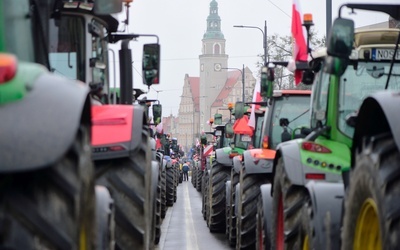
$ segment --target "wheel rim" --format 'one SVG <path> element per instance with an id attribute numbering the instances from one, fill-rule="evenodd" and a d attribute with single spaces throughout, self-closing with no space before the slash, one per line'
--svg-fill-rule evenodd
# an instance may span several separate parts
<path id="1" fill-rule="evenodd" d="M 367 198 L 361 208 L 361 210 L 357 219 L 356 229 L 355 234 L 354 245 L 353 249 L 355 250 L 368 249 L 372 249 L 381 250 L 382 248 L 380 232 L 379 219 L 377 206 L 374 200 L 370 198 Z"/>
<path id="2" fill-rule="evenodd" d="M 278 203 L 277 216 L 276 235 L 276 242 L 277 250 L 283 250 L 284 248 L 284 229 L 283 210 L 283 199 L 281 193 L 279 196 Z"/>
<path id="3" fill-rule="evenodd" d="M 305 250 L 309 250 L 310 249 L 309 246 L 309 238 L 307 234 L 304 238 L 303 245 L 302 249 Z"/>

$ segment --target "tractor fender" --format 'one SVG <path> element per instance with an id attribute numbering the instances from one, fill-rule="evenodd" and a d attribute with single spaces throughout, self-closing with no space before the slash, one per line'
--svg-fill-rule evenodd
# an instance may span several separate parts
<path id="1" fill-rule="evenodd" d="M 97 241 L 96 239 L 98 249 L 109 249 L 110 245 L 114 246 L 115 242 L 115 238 L 114 233 L 115 235 L 114 206 L 114 202 L 108 189 L 104 186 L 96 185 L 95 187 L 96 203 L 96 209 Z"/>
<path id="2" fill-rule="evenodd" d="M 271 194 L 271 184 L 264 184 L 260 186 L 262 203 L 262 207 L 264 215 L 264 222 L 265 228 L 264 226 L 265 232 L 265 237 L 267 248 L 268 250 L 271 246 L 271 241 L 270 237 L 272 228 L 271 222 L 272 224 L 272 208 L 273 200 Z"/>
<path id="3" fill-rule="evenodd" d="M 309 180 L 306 179 L 306 174 L 321 174 L 325 175 L 324 181 L 331 182 L 342 182 L 342 176 L 338 174 L 328 172 L 316 168 L 312 168 L 301 163 L 301 159 L 300 146 L 300 142 L 304 141 L 304 139 L 298 139 L 285 142 L 278 145 L 276 155 L 274 159 L 273 166 L 273 176 L 275 175 L 278 159 L 281 158 L 283 159 L 285 171 L 289 179 L 293 185 L 297 185 L 304 186 Z M 273 177 L 272 180 L 273 183 Z"/>
<path id="4" fill-rule="evenodd" d="M 343 201 L 345 192 L 343 183 L 337 183 L 321 182 L 309 181 L 306 185 L 311 201 L 313 213 L 312 227 L 314 228 L 315 236 L 314 246 L 311 246 L 312 249 L 340 249 L 340 234 L 343 205 Z"/>
<path id="5" fill-rule="evenodd" d="M 217 149 L 215 152 L 216 157 L 215 158 L 216 162 L 222 165 L 231 167 L 232 165 L 232 158 L 229 157 L 229 151 L 228 154 L 226 148 L 219 148 L 221 149 Z"/>
<path id="6" fill-rule="evenodd" d="M 151 144 L 152 160 L 156 161 L 157 160 L 156 155 L 156 140 L 154 138 L 150 137 L 149 140 L 150 146 Z"/>
<path id="7" fill-rule="evenodd" d="M 244 161 L 244 166 L 247 174 L 259 174 L 257 173 L 263 174 L 272 173 L 273 167 L 273 160 L 275 156 L 275 150 L 263 149 L 251 149 L 253 150 L 248 150 L 244 151 L 243 155 Z"/>
<path id="8" fill-rule="evenodd" d="M 243 166 L 242 161 L 242 156 L 238 155 L 240 156 L 235 156 L 233 159 L 233 170 L 236 172 L 234 173 L 240 174 L 240 172 Z"/>
<path id="9" fill-rule="evenodd" d="M 351 166 L 354 166 L 356 149 L 361 147 L 362 141 L 365 136 L 369 137 L 391 131 L 398 150 L 400 150 L 400 133 L 398 133 L 398 124 L 400 124 L 400 117 L 398 114 L 398 108 L 400 105 L 400 96 L 399 92 L 384 91 L 378 92 L 366 98 L 363 102 L 359 110 L 353 138 L 352 153 L 352 162 Z"/>
<path id="10" fill-rule="evenodd" d="M 1 107 L 1 116 L 0 129 L 1 133 L 0 148 L 0 154 L 1 164 L 0 173 L 9 173 L 41 169 L 53 165 L 64 156 L 75 140 L 79 127 L 83 124 L 90 128 L 90 105 L 89 88 L 85 85 L 54 74 L 43 71 L 26 87 L 29 89 L 25 97 L 21 100 L 9 103 Z M 24 68 L 21 63 L 20 68 Z"/>
<path id="11" fill-rule="evenodd" d="M 92 134 L 93 160 L 99 160 L 121 158 L 128 157 L 132 154 L 136 154 L 140 147 L 142 133 L 150 134 L 145 124 L 147 119 L 145 112 L 142 106 L 138 104 L 133 104 L 131 105 L 110 105 L 92 106 L 92 120 L 93 121 Z M 122 147 L 124 150 L 109 150 L 108 148 L 115 146 Z"/>

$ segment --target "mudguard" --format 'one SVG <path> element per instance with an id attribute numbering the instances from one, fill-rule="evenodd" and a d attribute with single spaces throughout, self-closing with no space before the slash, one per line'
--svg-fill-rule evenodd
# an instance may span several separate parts
<path id="1" fill-rule="evenodd" d="M 111 196 L 109 191 L 105 186 L 96 185 L 95 189 L 96 199 L 96 209 L 97 241 L 96 239 L 98 249 L 113 249 L 115 244 L 115 238 L 114 233 L 115 235 L 114 206 L 114 201 Z"/>
<path id="2" fill-rule="evenodd" d="M 144 124 L 146 121 L 144 109 L 141 105 L 135 104 L 131 105 L 112 105 L 92 106 L 92 135 L 93 157 L 94 160 L 114 159 L 117 158 L 127 157 L 137 151 L 141 142 L 142 131 Z"/>
<path id="3" fill-rule="evenodd" d="M 309 167 L 305 165 L 301 162 L 300 148 L 299 143 L 305 139 L 298 139 L 285 142 L 278 145 L 277 150 L 276 156 L 274 160 L 273 167 L 273 173 L 275 174 L 277 162 L 280 157 L 283 159 L 285 170 L 289 179 L 293 185 L 297 185 L 304 186 L 309 180 L 306 179 L 306 174 L 324 174 L 325 176 L 324 181 L 331 182 L 342 182 L 342 176 L 339 174 L 335 174 L 331 173 L 321 170 Z"/>
<path id="4" fill-rule="evenodd" d="M 361 146 L 363 137 L 367 136 L 367 137 L 391 131 L 398 150 L 400 150 L 400 133 L 397 132 L 400 122 L 400 118 L 398 108 L 400 105 L 400 96 L 399 92 L 383 91 L 374 94 L 366 98 L 363 102 L 359 110 L 353 139 L 352 156 L 352 162 L 351 166 L 354 166 L 355 150 Z"/>
<path id="5" fill-rule="evenodd" d="M 231 148 L 229 147 L 224 147 L 226 148 L 221 148 L 216 150 L 215 153 L 215 158 L 216 162 L 222 165 L 231 167 L 233 163 L 232 160 L 233 159 L 229 157 L 230 151 L 231 153 Z"/>
<path id="6" fill-rule="evenodd" d="M 275 156 L 276 151 L 275 150 L 265 149 L 253 149 L 251 150 L 247 150 L 243 152 L 244 165 L 247 174 L 270 173 L 272 173 L 273 167 L 273 160 Z"/>
<path id="7" fill-rule="evenodd" d="M 62 158 L 75 140 L 78 129 L 82 123 L 90 127 L 90 100 L 88 95 L 89 91 L 88 87 L 75 81 L 47 72 L 43 67 L 35 64 L 19 63 L 17 77 L 21 77 L 27 84 L 27 93 L 23 99 L 3 105 L 0 112 L 1 119 L 0 126 L 0 173 L 6 173 L 17 172 L 40 169 L 52 165 Z M 38 72 L 33 78 L 31 70 Z"/>
<path id="8" fill-rule="evenodd" d="M 271 238 L 270 240 L 271 235 L 272 225 L 271 226 L 272 220 L 272 208 L 273 200 L 271 194 L 271 188 L 272 190 L 271 184 L 264 184 L 260 186 L 261 193 L 262 205 L 264 216 L 264 222 L 265 228 L 264 226 L 265 234 L 265 242 L 266 240 L 267 249 L 270 249 L 271 245 Z"/>
<path id="9" fill-rule="evenodd" d="M 242 156 L 240 154 L 239 156 L 235 156 L 233 159 L 233 170 L 238 174 L 240 174 L 240 172 L 243 166 L 242 160 Z"/>
<path id="10" fill-rule="evenodd" d="M 340 249 L 340 234 L 343 205 L 343 200 L 345 192 L 343 183 L 333 183 L 309 181 L 306 186 L 311 201 L 313 212 L 313 220 L 312 220 L 315 236 L 314 246 L 310 246 L 311 249 Z"/>

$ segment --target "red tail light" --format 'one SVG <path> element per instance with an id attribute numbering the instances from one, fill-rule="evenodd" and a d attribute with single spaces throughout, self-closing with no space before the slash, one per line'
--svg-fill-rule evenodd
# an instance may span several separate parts
<path id="1" fill-rule="evenodd" d="M 10 54 L 2 54 L 4 53 L 0 54 L 0 84 L 3 83 L 10 81 L 16 75 L 17 67 L 17 61 L 16 57 Z"/>
<path id="2" fill-rule="evenodd" d="M 262 142 L 262 148 L 264 149 L 268 149 L 269 145 L 269 137 L 268 136 L 264 136 Z"/>
<path id="3" fill-rule="evenodd" d="M 305 149 L 303 150 L 319 153 L 331 153 L 331 150 L 319 144 L 312 142 L 303 142 L 302 145 L 302 149 Z"/>
<path id="4" fill-rule="evenodd" d="M 305 175 L 305 178 L 308 179 L 321 180 L 325 180 L 325 174 L 309 173 Z"/>

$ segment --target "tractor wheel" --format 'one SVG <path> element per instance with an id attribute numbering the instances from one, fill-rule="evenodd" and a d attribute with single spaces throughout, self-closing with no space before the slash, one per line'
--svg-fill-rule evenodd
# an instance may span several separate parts
<path id="1" fill-rule="evenodd" d="M 262 250 L 267 249 L 267 243 L 266 226 L 264 222 L 265 221 L 262 197 L 260 195 L 257 202 L 257 206 L 256 225 L 256 249 L 258 250 Z"/>
<path id="2" fill-rule="evenodd" d="M 313 227 L 313 215 L 314 215 L 312 203 L 311 198 L 307 197 L 305 203 L 303 207 L 302 218 L 301 228 L 299 229 L 300 237 L 301 242 L 300 240 L 301 249 L 305 249 L 305 250 L 317 248 L 322 246 L 320 246 L 316 245 L 316 242 L 314 238 L 315 236 L 315 230 Z"/>
<path id="3" fill-rule="evenodd" d="M 172 167 L 174 168 L 174 187 L 173 198 L 174 204 L 177 200 L 177 189 L 179 182 L 179 168 L 178 170 L 177 166 Z"/>
<path id="4" fill-rule="evenodd" d="M 304 205 L 307 200 L 307 193 L 304 187 L 292 185 L 286 174 L 282 158 L 279 158 L 274 178 L 273 200 L 272 235 L 271 239 L 272 243 L 272 249 L 282 250 L 285 249 L 299 249 L 302 240 L 299 228 L 301 227 L 302 221 L 302 210 Z"/>
<path id="5" fill-rule="evenodd" d="M 376 136 L 366 139 L 364 147 L 357 153 L 355 167 L 352 171 L 348 192 L 345 202 L 344 224 L 343 228 L 342 237 L 343 242 L 342 249 L 346 250 L 351 249 L 357 250 L 362 249 L 397 249 L 400 244 L 400 236 L 399 203 L 398 198 L 400 195 L 400 173 L 399 169 L 400 155 L 399 151 L 391 134 L 385 134 Z"/>
<path id="6" fill-rule="evenodd" d="M 155 236 L 154 243 L 157 244 L 158 244 L 161 236 L 161 192 L 162 194 L 161 187 L 161 174 L 159 174 L 158 182 L 157 187 L 156 205 L 155 210 L 156 208 L 155 221 Z"/>
<path id="7" fill-rule="evenodd" d="M 225 205 L 226 201 L 225 196 L 225 184 L 228 179 L 230 175 L 230 168 L 220 164 L 216 163 L 212 167 L 210 172 L 209 181 L 209 188 L 208 192 L 210 196 L 208 199 L 210 203 L 209 206 L 209 210 L 208 221 L 210 232 L 224 232 L 226 225 L 226 220 Z"/>
<path id="8" fill-rule="evenodd" d="M 93 249 L 95 242 L 95 183 L 94 168 L 91 159 L 91 148 L 89 138 L 89 127 L 80 126 L 73 144 L 61 159 L 52 165 L 43 169 L 21 173 L 0 175 L 0 244 L 6 249 Z"/>
<path id="9" fill-rule="evenodd" d="M 148 195 L 151 191 L 151 184 L 148 177 L 152 168 L 151 163 L 151 150 L 149 142 L 148 131 L 147 127 L 143 127 L 141 134 L 142 141 L 137 151 L 131 154 L 129 158 L 120 158 L 118 159 L 95 161 L 97 184 L 105 186 L 109 189 L 115 204 L 115 219 L 116 225 L 115 229 L 116 241 L 116 249 L 141 249 L 153 246 L 152 235 L 152 224 L 154 207 L 152 210 L 155 200 L 150 200 Z"/>
<path id="10" fill-rule="evenodd" d="M 237 231 L 236 238 L 237 236 L 236 244 L 239 249 L 254 249 L 256 242 L 256 224 L 257 204 L 257 200 L 261 193 L 260 186 L 267 183 L 267 179 L 265 175 L 250 175 L 246 174 L 245 169 L 242 169 L 240 181 L 240 193 L 237 211 L 238 211 L 237 218 Z"/>
<path id="11" fill-rule="evenodd" d="M 202 192 L 202 182 L 204 171 L 198 171 L 196 181 L 196 189 L 198 192 Z"/>
<path id="12" fill-rule="evenodd" d="M 196 176 L 197 172 L 196 168 L 194 167 L 193 166 L 191 173 L 191 181 L 193 185 L 194 188 L 196 188 L 197 178 Z"/>
<path id="13" fill-rule="evenodd" d="M 208 206 L 208 184 L 209 186 L 208 180 L 209 182 L 208 174 L 204 173 L 201 175 L 203 176 L 202 181 L 202 209 L 203 219 L 206 220 L 207 220 L 208 216 L 206 212 L 207 212 Z"/>
<path id="14" fill-rule="evenodd" d="M 164 219 L 166 214 L 167 209 L 166 200 L 166 188 L 167 190 L 166 183 L 166 169 L 164 169 L 160 172 L 161 178 L 161 219 Z"/>
<path id="15" fill-rule="evenodd" d="M 170 167 L 166 169 L 166 206 L 173 206 L 174 202 L 174 191 L 175 187 L 174 178 L 174 171 L 173 167 Z"/>
<path id="16" fill-rule="evenodd" d="M 229 243 L 232 247 L 236 245 L 236 216 L 235 212 L 236 206 L 235 204 L 236 194 L 235 195 L 236 186 L 239 182 L 239 174 L 237 173 L 232 169 L 231 172 L 231 178 L 230 199 L 230 203 L 229 213 L 227 217 L 227 228 L 229 228 L 228 237 Z"/>

